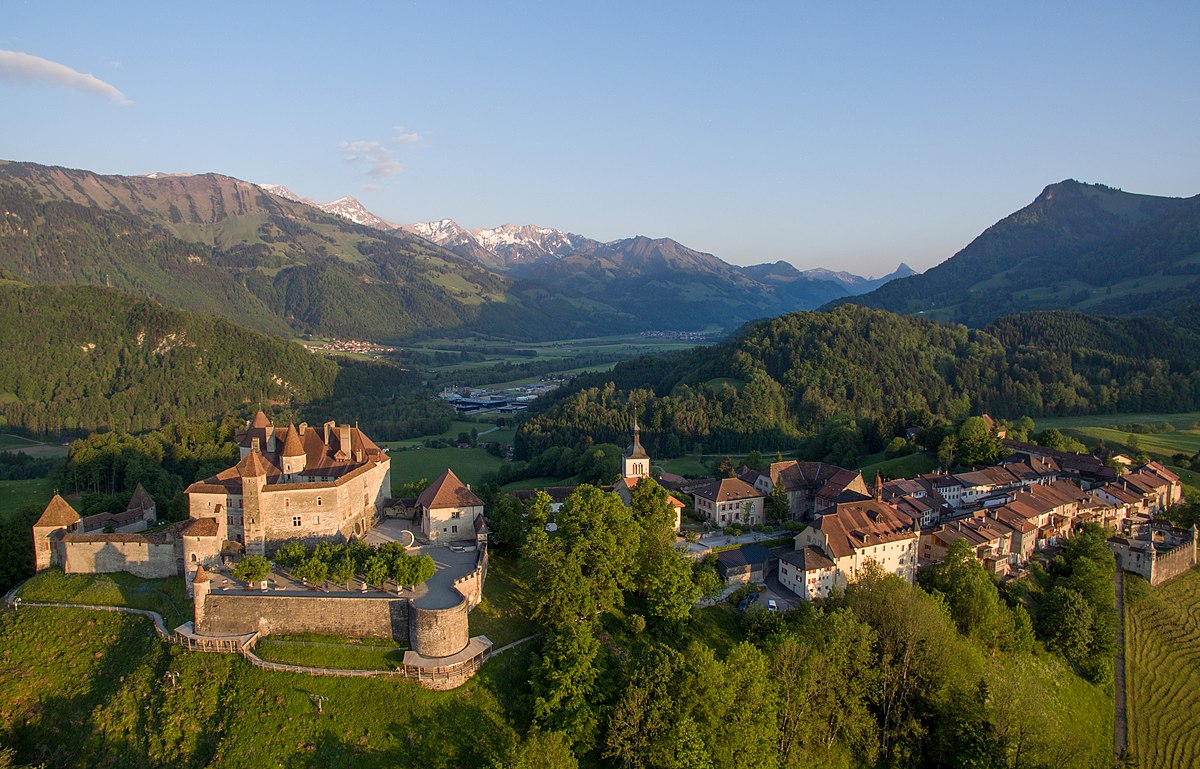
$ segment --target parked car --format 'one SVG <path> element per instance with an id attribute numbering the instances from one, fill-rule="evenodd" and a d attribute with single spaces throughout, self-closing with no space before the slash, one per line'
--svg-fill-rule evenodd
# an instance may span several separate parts
<path id="1" fill-rule="evenodd" d="M 767 605 L 767 611 L 773 613 L 778 612 L 778 607 L 777 603 L 775 599 L 769 599 Z"/>
<path id="2" fill-rule="evenodd" d="M 753 603 L 759 600 L 760 594 L 757 592 L 752 592 L 748 596 L 749 603 Z"/>

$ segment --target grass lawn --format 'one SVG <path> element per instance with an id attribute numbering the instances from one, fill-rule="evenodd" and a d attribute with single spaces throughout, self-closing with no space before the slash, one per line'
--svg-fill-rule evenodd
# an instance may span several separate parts
<path id="1" fill-rule="evenodd" d="M 304 635 L 270 636 L 259 641 L 255 646 L 255 653 L 263 659 L 283 663 L 315 667 L 374 670 L 393 670 L 401 666 L 407 645 L 398 645 L 395 641 L 378 639 L 364 639 L 353 641 L 335 636 Z"/>
<path id="2" fill-rule="evenodd" d="M 504 557 L 489 555 L 488 571 L 484 585 L 484 601 L 468 614 L 470 636 L 486 635 L 497 648 L 537 632 L 537 627 L 525 616 L 525 603 L 527 586 L 518 561 L 515 557 Z"/>
<path id="3" fill-rule="evenodd" d="M 693 455 L 669 459 L 657 460 L 656 464 L 661 465 L 665 471 L 679 475 L 698 477 L 705 477 L 711 475 L 712 471 L 702 462 L 700 457 Z"/>
<path id="4" fill-rule="evenodd" d="M 1184 486 L 1184 494 L 1190 500 L 1200 500 L 1200 473 L 1175 466 L 1167 465 L 1168 469 L 1177 474 Z"/>
<path id="5" fill-rule="evenodd" d="M 462 433 L 469 433 L 474 428 L 478 434 L 495 428 L 495 416 L 486 421 L 481 422 L 458 419 L 452 420 L 450 428 L 441 433 L 428 435 L 399 441 L 382 442 L 378 444 L 393 449 L 405 448 L 422 445 L 426 440 L 437 439 L 453 441 Z M 511 437 L 506 442 L 495 436 L 507 434 L 511 436 L 515 432 L 510 428 L 490 434 L 481 439 L 487 441 L 499 441 L 511 443 Z"/>
<path id="6" fill-rule="evenodd" d="M 1127 575 L 1125 579 L 1128 742 L 1142 767 L 1180 768 L 1200 766 L 1200 571 L 1193 570 L 1155 589 L 1139 578 Z"/>
<path id="7" fill-rule="evenodd" d="M 14 434 L 0 433 L 0 451 L 22 452 L 35 456 L 61 456 L 67 453 L 68 447 L 57 443 L 46 443 Z"/>
<path id="8" fill-rule="evenodd" d="M 448 466 L 466 484 L 478 484 L 484 475 L 500 467 L 504 460 L 488 453 L 482 448 L 459 449 L 455 448 L 417 449 L 391 453 L 391 472 L 393 488 L 424 478 L 433 482 Z"/>
<path id="9" fill-rule="evenodd" d="M 529 489 L 538 489 L 550 486 L 573 485 L 572 479 L 560 479 L 555 477 L 543 476 L 529 479 L 520 480 L 505 484 L 501 489 L 507 492 L 511 491 Z"/>
<path id="10" fill-rule="evenodd" d="M 182 577 L 148 580 L 123 572 L 107 574 L 64 574 L 59 568 L 51 568 L 38 573 L 21 587 L 18 595 L 25 600 L 129 607 L 156 611 L 163 616 L 169 630 L 193 618 L 192 601 L 186 597 L 186 588 Z"/>
<path id="11" fill-rule="evenodd" d="M 528 677 L 529 651 L 522 647 L 487 663 L 474 680 L 451 692 L 431 692 L 407 681 L 324 677 L 262 671 L 235 655 L 188 652 L 156 639 L 147 619 L 76 610 L 28 607 L 17 612 L 0 612 L 0 726 L 19 763 L 64 767 L 208 767 L 229 769 L 275 767 L 332 769 L 410 766 L 439 769 L 510 764 L 518 728 L 527 729 L 529 705 L 521 692 Z M 174 686 L 165 680 L 168 670 L 179 675 Z M 314 703 L 317 696 L 325 698 L 319 715 Z"/>
<path id="12" fill-rule="evenodd" d="M 53 496 L 54 488 L 52 481 L 48 478 L 0 481 L 0 518 L 7 517 L 10 513 L 30 506 L 44 508 Z"/>
<path id="13" fill-rule="evenodd" d="M 869 455 L 861 458 L 857 468 L 861 471 L 868 483 L 873 482 L 876 472 L 880 473 L 885 479 L 902 478 L 910 478 L 920 474 L 932 472 L 936 467 L 936 459 L 925 453 L 920 452 L 887 460 L 882 453 Z"/>
<path id="14" fill-rule="evenodd" d="M 1063 432 L 1080 440 L 1086 444 L 1093 446 L 1103 439 L 1109 447 L 1122 446 L 1133 452 L 1133 443 L 1153 457 L 1160 459 L 1169 459 L 1174 455 L 1180 453 L 1192 455 L 1200 451 L 1200 430 L 1180 429 L 1170 432 L 1151 434 L 1137 434 L 1109 427 L 1078 427 L 1065 429 Z"/>
<path id="15" fill-rule="evenodd" d="M 1040 417 L 1035 420 L 1035 429 L 1039 431 L 1050 428 L 1062 429 L 1086 427 L 1113 427 L 1118 425 L 1138 423 L 1150 425 L 1159 425 L 1168 421 L 1177 429 L 1189 429 L 1193 423 L 1200 422 L 1200 412 L 1181 412 L 1179 413 L 1136 413 L 1104 414 L 1064 417 Z"/>

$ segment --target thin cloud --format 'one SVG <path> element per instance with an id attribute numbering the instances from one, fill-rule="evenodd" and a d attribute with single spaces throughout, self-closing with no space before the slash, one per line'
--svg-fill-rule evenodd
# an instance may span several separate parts
<path id="1" fill-rule="evenodd" d="M 339 142 L 338 148 L 343 160 L 349 163 L 368 167 L 367 174 L 373 178 L 380 179 L 396 174 L 403 170 L 403 165 L 396 160 L 393 152 L 385 147 L 379 141 L 367 140 L 359 140 L 352 142 Z"/>
<path id="2" fill-rule="evenodd" d="M 405 166 L 395 157 L 395 152 L 383 143 L 375 140 L 358 140 L 338 142 L 338 150 L 345 162 L 367 167 L 367 175 L 375 179 L 383 179 L 403 171 Z M 387 140 L 388 145 L 402 145 L 413 144 L 421 140 L 420 134 L 413 132 L 405 132 L 403 126 L 394 126 L 393 131 L 398 132 Z"/>
<path id="3" fill-rule="evenodd" d="M 21 52 L 0 50 L 0 80 L 25 85 L 60 87 L 86 94 L 99 95 L 121 106 L 127 106 L 134 103 L 114 86 L 91 75 L 79 72 L 59 63 Z"/>

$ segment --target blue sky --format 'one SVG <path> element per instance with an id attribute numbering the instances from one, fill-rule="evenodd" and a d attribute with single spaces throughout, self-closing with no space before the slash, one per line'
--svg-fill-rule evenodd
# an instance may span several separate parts
<path id="1" fill-rule="evenodd" d="M 449 217 L 468 227 L 532 222 L 607 240 L 639 234 L 668 237 L 742 265 L 785 258 L 801 268 L 821 266 L 880 275 L 903 259 L 920 270 L 946 259 L 994 221 L 1031 201 L 1049 183 L 1071 177 L 1151 194 L 1188 196 L 1200 193 L 1200 3 L 362 3 L 69 3 L 7 2 L 0 34 L 0 97 L 5 105 L 0 157 L 124 174 L 217 171 L 255 182 L 275 182 L 322 201 L 350 193 L 383 217 L 402 223 Z"/>

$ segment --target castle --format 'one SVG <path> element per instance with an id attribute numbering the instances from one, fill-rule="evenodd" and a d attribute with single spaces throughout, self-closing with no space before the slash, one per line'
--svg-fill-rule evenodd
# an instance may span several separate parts
<path id="1" fill-rule="evenodd" d="M 275 427 L 261 410 L 236 436 L 241 457 L 236 465 L 186 488 L 189 519 L 150 533 L 138 533 L 157 521 L 153 501 L 139 485 L 127 511 L 117 516 L 82 518 L 57 494 L 33 527 L 37 570 L 56 565 L 69 573 L 128 571 L 147 578 L 183 574 L 190 587 L 198 566 L 218 567 L 228 555 L 268 555 L 285 542 L 298 539 L 309 543 L 323 540 L 342 541 L 361 536 L 377 521 L 390 497 L 390 457 L 356 427 L 328 422 L 316 429 L 305 424 Z M 115 531 L 93 533 L 106 525 Z"/>
<path id="2" fill-rule="evenodd" d="M 311 632 L 362 637 L 384 637 L 410 644 L 399 673 L 430 688 L 452 688 L 473 675 L 492 648 L 486 636 L 469 637 L 467 614 L 481 600 L 488 559 L 482 501 L 448 469 L 418 499 L 417 533 L 426 543 L 454 543 L 454 550 L 438 557 L 442 566 L 426 585 L 311 586 L 280 573 L 249 586 L 220 573 L 221 567 L 243 555 L 270 555 L 286 542 L 346 541 L 365 537 L 391 505 L 390 457 L 356 427 L 329 422 L 315 428 L 305 424 L 276 427 L 261 411 L 236 434 L 240 457 L 235 465 L 186 488 L 188 519 L 157 528 L 155 503 L 140 485 L 123 514 L 82 517 L 56 494 L 32 529 L 39 570 L 58 565 L 67 573 L 129 572 L 146 579 L 182 575 L 193 598 L 194 620 L 176 629 L 172 637 L 192 649 L 217 651 L 248 650 L 258 637 L 272 633 Z"/>

